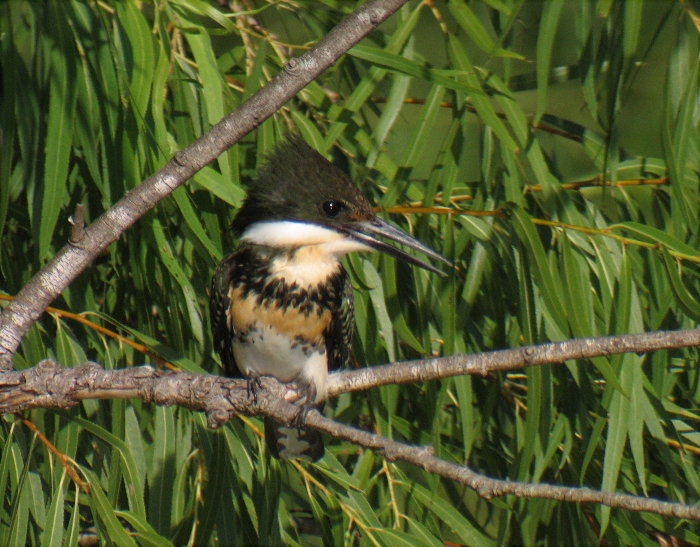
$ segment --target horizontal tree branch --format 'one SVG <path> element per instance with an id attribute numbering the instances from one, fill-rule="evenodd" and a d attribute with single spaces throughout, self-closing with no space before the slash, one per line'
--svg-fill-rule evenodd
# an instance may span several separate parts
<path id="1" fill-rule="evenodd" d="M 471 374 L 485 375 L 492 372 L 516 369 L 543 364 L 562 364 L 569 359 L 586 359 L 629 352 L 640 353 L 663 349 L 700 346 L 700 328 L 674 331 L 660 331 L 602 337 L 581 338 L 504 350 L 499 350 L 476 354 L 457 354 L 451 356 L 374 366 L 351 371 L 342 371 L 331 375 L 327 383 L 327 393 L 331 396 L 350 391 L 364 390 L 382 385 L 434 380 L 458 375 Z"/>
<path id="2" fill-rule="evenodd" d="M 246 381 L 212 375 L 165 371 L 146 366 L 114 370 L 105 370 L 95 363 L 89 363 L 73 368 L 65 368 L 50 360 L 45 360 L 32 368 L 19 371 L 0 371 L 0 413 L 17 412 L 34 408 L 67 408 L 84 399 L 124 399 L 137 398 L 163 405 L 174 404 L 201 411 L 224 410 L 228 413 L 251 413 L 247 398 L 231 400 L 230 387 L 245 392 Z M 435 380 L 458 375 L 473 374 L 485 375 L 494 372 L 547 364 L 561 364 L 570 359 L 587 359 L 630 352 L 638 353 L 683 347 L 700 346 L 700 328 L 675 331 L 660 331 L 604 337 L 583 338 L 476 354 L 460 354 L 444 357 L 395 363 L 333 373 L 329 377 L 327 384 L 327 396 L 333 397 L 346 392 L 364 390 L 384 385 Z"/>
<path id="3" fill-rule="evenodd" d="M 157 370 L 149 366 L 107 371 L 92 362 L 73 368 L 65 368 L 48 359 L 28 370 L 0 372 L 0 413 L 8 413 L 37 408 L 69 408 L 84 399 L 137 399 L 162 405 L 179 405 L 193 410 L 206 412 L 209 426 L 216 429 L 236 414 L 262 414 L 288 423 L 295 419 L 299 408 L 290 402 L 290 389 L 272 378 L 262 378 L 262 387 L 254 401 L 247 395 L 247 381 L 210 375 Z M 432 380 L 460 374 L 481 374 L 598 356 L 700 345 L 700 328 L 683 331 L 657 332 L 597 338 L 579 339 L 472 355 L 461 355 L 373 367 L 333 374 L 329 380 L 332 395 L 393 383 Z M 672 517 L 700 520 L 700 507 L 590 489 L 502 480 L 485 476 L 463 466 L 435 457 L 430 447 L 418 447 L 395 441 L 333 421 L 313 410 L 305 416 L 307 425 L 367 448 L 378 451 L 391 460 L 403 460 L 446 478 L 468 486 L 487 499 L 508 494 L 520 497 L 533 497 L 573 502 L 591 502 L 634 511 L 648 511 Z"/>
<path id="4" fill-rule="evenodd" d="M 402 6 L 408 0 L 370 0 L 348 16 L 310 50 L 299 57 L 290 59 L 281 72 L 261 89 L 194 142 L 179 152 L 160 169 L 127 194 L 91 224 L 80 231 L 80 241 L 71 241 L 27 283 L 0 315 L 0 370 L 11 370 L 12 356 L 29 328 L 40 316 L 46 308 L 97 256 L 148 211 L 205 166 L 272 115 L 310 82 L 317 77 L 370 32 Z"/>

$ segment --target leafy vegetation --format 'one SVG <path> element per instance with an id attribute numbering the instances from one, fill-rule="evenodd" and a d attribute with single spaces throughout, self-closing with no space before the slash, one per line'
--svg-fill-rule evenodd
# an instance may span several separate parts
<path id="1" fill-rule="evenodd" d="M 348 261 L 357 291 L 356 363 L 363 366 L 430 355 L 477 352 L 569 338 L 695 327 L 700 321 L 700 139 L 698 129 L 699 11 L 693 2 L 530 2 L 493 0 L 482 3 L 450 2 L 409 3 L 283 109 L 156 207 L 79 277 L 24 339 L 14 365 L 24 369 L 49 356 L 70 367 L 91 359 L 111 369 L 164 361 L 181 370 L 220 373 L 209 333 L 207 291 L 214 265 L 235 245 L 227 226 L 245 194 L 245 182 L 277 140 L 293 128 L 315 147 L 343 162 L 376 205 L 392 213 L 390 218 L 454 261 L 458 269 L 444 280 L 381 256 L 352 256 Z M 670 518 L 534 499 L 480 499 L 474 492 L 336 440 L 316 466 L 266 459 L 258 419 L 236 419 L 220 432 L 209 431 L 202 414 L 126 401 L 87 401 L 71 412 L 31 411 L 24 422 L 10 415 L 2 419 L 0 545 L 71 544 L 89 527 L 114 544 L 443 544 L 590 544 L 602 537 L 609 543 L 655 545 L 654 530 L 700 544 L 698 528 Z M 75 204 L 84 203 L 88 223 L 261 86 L 290 58 L 329 32 L 355 2 L 164 0 L 160 2 L 8 0 L 0 4 L 0 289 L 12 296 L 68 239 Z M 325 410 L 337 418 L 407 442 L 434 446 L 438 455 L 494 477 L 591 487 L 696 504 L 700 496 L 700 370 L 697 348 L 596 359 L 485 377 L 460 377 L 424 385 L 393 386 L 340 397 Z M 69 468 L 90 485 L 89 495 L 65 472 Z"/>

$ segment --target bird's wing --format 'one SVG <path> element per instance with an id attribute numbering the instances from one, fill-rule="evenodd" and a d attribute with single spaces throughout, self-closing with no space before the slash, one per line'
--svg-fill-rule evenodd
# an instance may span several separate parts
<path id="1" fill-rule="evenodd" d="M 220 356 L 224 369 L 224 374 L 229 377 L 243 377 L 236 364 L 233 352 L 233 339 L 235 335 L 234 326 L 229 320 L 229 308 L 231 303 L 229 295 L 232 273 L 235 266 L 235 256 L 231 255 L 222 261 L 217 268 L 212 280 L 210 299 L 210 313 L 214 344 L 216 350 Z"/>
<path id="2" fill-rule="evenodd" d="M 325 340 L 329 358 L 328 367 L 330 371 L 348 367 L 349 363 L 354 324 L 354 307 L 352 287 L 347 273 L 342 268 L 340 274 L 333 281 L 338 300 L 338 305 L 325 334 Z"/>

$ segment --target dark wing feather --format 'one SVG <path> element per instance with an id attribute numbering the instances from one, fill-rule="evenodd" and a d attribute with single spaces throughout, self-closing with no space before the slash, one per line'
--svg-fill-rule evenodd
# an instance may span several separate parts
<path id="1" fill-rule="evenodd" d="M 342 269 L 336 278 L 332 281 L 337 299 L 337 303 L 333 312 L 331 322 L 325 333 L 325 340 L 329 358 L 328 367 L 330 371 L 348 367 L 349 363 L 354 324 L 354 305 L 352 288 L 350 280 L 346 272 Z"/>
<path id="2" fill-rule="evenodd" d="M 229 296 L 229 290 L 232 280 L 232 276 L 235 265 L 235 255 L 230 255 L 221 262 L 217 268 L 213 277 L 210 298 L 210 312 L 214 344 L 223 364 L 224 374 L 229 377 L 243 377 L 236 364 L 233 352 L 232 342 L 235 335 L 232 325 L 229 320 L 229 308 L 231 304 Z"/>

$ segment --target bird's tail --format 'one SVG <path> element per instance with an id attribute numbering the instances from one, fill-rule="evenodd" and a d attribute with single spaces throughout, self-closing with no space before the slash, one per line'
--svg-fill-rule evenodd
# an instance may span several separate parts
<path id="1" fill-rule="evenodd" d="M 307 461 L 314 462 L 321 458 L 324 453 L 324 445 L 321 433 L 316 430 L 284 425 L 266 417 L 264 421 L 266 442 L 272 455 L 279 459 L 302 459 Z"/>

